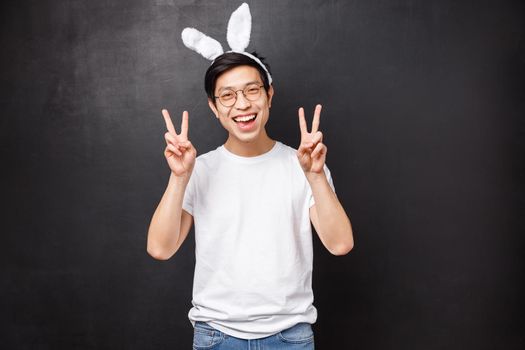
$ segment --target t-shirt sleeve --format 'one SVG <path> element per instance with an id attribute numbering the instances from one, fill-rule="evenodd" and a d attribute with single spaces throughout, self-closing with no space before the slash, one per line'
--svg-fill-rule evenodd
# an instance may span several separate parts
<path id="1" fill-rule="evenodd" d="M 193 212 L 195 199 L 195 179 L 196 177 L 195 172 L 195 168 L 186 187 L 184 196 L 183 198 L 182 209 L 186 210 L 187 212 L 193 216 Z"/>
<path id="2" fill-rule="evenodd" d="M 324 171 L 327 178 L 328 182 L 330 186 L 334 192 L 335 194 L 335 189 L 331 175 L 331 173 L 329 169 L 325 163 L 324 167 Z M 310 186 L 308 183 L 308 193 L 309 203 L 309 207 L 312 207 L 315 203 L 315 202 L 312 191 Z"/>

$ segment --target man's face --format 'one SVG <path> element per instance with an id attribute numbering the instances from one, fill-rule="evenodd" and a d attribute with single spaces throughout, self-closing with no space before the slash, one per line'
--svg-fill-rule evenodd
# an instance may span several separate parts
<path id="1" fill-rule="evenodd" d="M 237 92 L 237 98 L 234 105 L 230 107 L 224 107 L 218 99 L 215 100 L 215 105 L 210 99 L 208 102 L 210 107 L 223 126 L 228 132 L 230 138 L 234 138 L 242 142 L 251 142 L 258 141 L 260 137 L 266 136 L 265 127 L 269 117 L 269 111 L 273 94 L 273 87 L 270 86 L 268 93 L 263 87 L 260 96 L 257 100 L 253 101 L 247 100 L 241 91 L 247 86 L 254 83 L 259 85 L 263 85 L 259 72 L 254 67 L 248 66 L 238 66 L 220 75 L 216 82 L 214 94 L 218 96 L 226 89 L 230 89 Z M 249 117 L 254 115 L 257 118 L 252 122 L 240 122 L 239 117 Z"/>

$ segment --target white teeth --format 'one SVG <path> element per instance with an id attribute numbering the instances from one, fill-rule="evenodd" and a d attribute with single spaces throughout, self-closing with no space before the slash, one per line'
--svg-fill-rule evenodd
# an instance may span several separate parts
<path id="1" fill-rule="evenodd" d="M 257 116 L 253 115 L 248 115 L 250 116 L 243 116 L 234 118 L 235 121 L 238 122 L 240 121 L 245 122 L 253 119 Z"/>

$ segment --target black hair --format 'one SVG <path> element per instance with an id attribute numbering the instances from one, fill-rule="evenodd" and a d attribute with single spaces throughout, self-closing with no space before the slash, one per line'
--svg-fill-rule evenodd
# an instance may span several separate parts
<path id="1" fill-rule="evenodd" d="M 207 70 L 205 76 L 205 90 L 208 97 L 215 103 L 214 93 L 217 80 L 219 76 L 225 72 L 238 66 L 245 65 L 251 66 L 257 69 L 263 83 L 266 93 L 268 93 L 270 85 L 268 77 L 265 70 L 253 59 L 246 55 L 234 52 L 227 52 L 217 57 L 212 64 Z M 259 56 L 256 52 L 250 53 L 260 60 L 265 66 L 271 75 L 270 66 L 264 61 L 264 57 Z"/>

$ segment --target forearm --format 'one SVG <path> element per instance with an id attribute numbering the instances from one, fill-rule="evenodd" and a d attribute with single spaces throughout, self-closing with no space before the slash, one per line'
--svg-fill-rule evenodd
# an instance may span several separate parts
<path id="1" fill-rule="evenodd" d="M 316 209 L 319 234 L 322 238 L 323 242 L 331 252 L 335 252 L 339 254 L 345 254 L 352 249 L 354 245 L 352 227 L 350 221 L 344 209 L 329 184 L 324 172 L 317 174 L 307 174 L 307 178 L 311 187 Z"/>
<path id="2" fill-rule="evenodd" d="M 182 206 L 185 190 L 189 179 L 177 177 L 171 173 L 168 185 L 157 208 L 153 215 L 148 231 L 147 250 L 149 254 L 157 259 L 166 259 L 172 256 L 176 249 L 180 234 Z"/>

